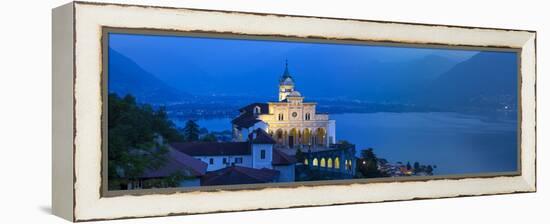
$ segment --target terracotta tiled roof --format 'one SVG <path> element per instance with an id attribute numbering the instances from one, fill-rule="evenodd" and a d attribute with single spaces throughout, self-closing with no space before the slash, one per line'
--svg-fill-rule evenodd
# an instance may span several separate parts
<path id="1" fill-rule="evenodd" d="M 157 169 L 150 169 L 146 170 L 142 176 L 142 178 L 157 178 L 166 177 L 179 172 L 184 175 L 189 176 L 203 176 L 206 172 L 207 164 L 184 153 L 171 149 L 170 149 L 167 156 L 167 160 L 165 164 L 161 167 Z"/>
<path id="2" fill-rule="evenodd" d="M 233 155 L 247 155 L 251 154 L 249 142 L 186 142 L 184 143 L 175 143 L 169 144 L 172 148 L 179 151 L 191 156 L 210 156 Z"/>
<path id="3" fill-rule="evenodd" d="M 265 168 L 261 169 L 257 169 L 245 167 L 237 166 L 232 166 L 215 171 L 209 172 L 201 178 L 201 186 L 223 185 L 246 184 L 266 183 L 273 182 L 277 179 L 279 175 L 279 171 Z"/>

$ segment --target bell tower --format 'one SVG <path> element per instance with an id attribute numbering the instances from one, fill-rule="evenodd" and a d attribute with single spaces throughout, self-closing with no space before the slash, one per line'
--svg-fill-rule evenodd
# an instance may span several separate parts
<path id="1" fill-rule="evenodd" d="M 287 96 L 294 91 L 294 85 L 295 87 L 294 81 L 290 74 L 288 70 L 288 61 L 286 61 L 285 64 L 285 69 L 279 83 L 279 101 L 283 101 L 286 100 Z"/>

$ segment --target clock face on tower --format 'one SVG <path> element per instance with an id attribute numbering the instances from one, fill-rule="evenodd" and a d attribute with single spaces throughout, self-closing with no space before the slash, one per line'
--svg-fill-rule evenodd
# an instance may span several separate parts
<path id="1" fill-rule="evenodd" d="M 293 112 L 292 115 L 292 117 L 297 117 L 297 112 Z"/>

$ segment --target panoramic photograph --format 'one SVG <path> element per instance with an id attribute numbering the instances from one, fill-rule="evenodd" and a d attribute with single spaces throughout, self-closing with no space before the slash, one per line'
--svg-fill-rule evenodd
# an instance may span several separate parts
<path id="1" fill-rule="evenodd" d="M 479 49 L 438 46 L 398 45 L 295 39 L 264 39 L 227 36 L 156 34 L 109 32 L 104 60 L 106 67 L 106 112 L 108 190 L 130 190 L 160 188 L 197 187 L 319 181 L 385 179 L 395 181 L 412 177 L 434 178 L 438 177 L 471 176 L 512 173 L 519 171 L 518 144 L 518 52 L 511 50 Z"/>

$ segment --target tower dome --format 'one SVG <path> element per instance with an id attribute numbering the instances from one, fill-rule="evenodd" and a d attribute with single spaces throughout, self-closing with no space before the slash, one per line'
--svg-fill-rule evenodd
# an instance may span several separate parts
<path id="1" fill-rule="evenodd" d="M 295 90 L 291 92 L 288 96 L 295 97 L 301 97 L 301 93 L 298 91 Z"/>

